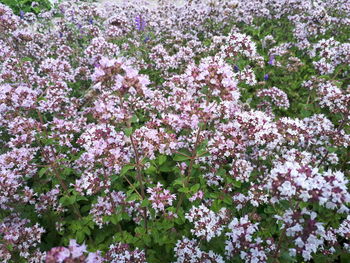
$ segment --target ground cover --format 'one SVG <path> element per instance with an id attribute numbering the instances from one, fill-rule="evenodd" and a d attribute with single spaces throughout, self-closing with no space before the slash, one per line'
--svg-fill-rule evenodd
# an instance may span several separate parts
<path id="1" fill-rule="evenodd" d="M 215 1 L 186 1 L 174 4 L 170 1 L 160 1 L 156 4 L 145 1 L 112 1 L 108 2 L 60 1 L 46 8 L 21 10 L 0 3 L 0 262 L 160 262 L 350 262 L 349 170 L 350 160 L 349 142 L 350 88 L 349 68 L 350 56 L 350 3 L 341 0 L 313 1 L 284 0 L 268 1 Z"/>

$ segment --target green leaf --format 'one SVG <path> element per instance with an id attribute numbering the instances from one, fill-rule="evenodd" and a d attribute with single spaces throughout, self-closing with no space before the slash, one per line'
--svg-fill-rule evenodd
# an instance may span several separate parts
<path id="1" fill-rule="evenodd" d="M 303 118 L 310 117 L 312 114 L 309 110 L 303 109 L 301 111 L 301 117 Z"/>
<path id="2" fill-rule="evenodd" d="M 234 186 L 237 188 L 241 188 L 241 182 L 239 181 L 234 181 L 233 183 L 233 187 Z"/>
<path id="3" fill-rule="evenodd" d="M 83 242 L 85 237 L 85 233 L 83 231 L 79 231 L 77 232 L 76 233 L 76 239 L 78 243 L 82 243 Z"/>
<path id="4" fill-rule="evenodd" d="M 199 190 L 200 186 L 200 184 L 196 184 L 191 187 L 191 192 L 197 192 Z"/>
<path id="5" fill-rule="evenodd" d="M 200 129 L 204 129 L 206 124 L 207 123 L 202 123 L 201 121 L 198 125 L 198 126 Z"/>
<path id="6" fill-rule="evenodd" d="M 281 262 L 287 262 L 285 263 L 290 262 L 296 262 L 296 259 L 295 258 L 290 256 L 289 253 L 290 252 L 283 252 L 281 256 L 281 260 L 282 258 Z"/>
<path id="7" fill-rule="evenodd" d="M 41 177 L 46 173 L 46 171 L 50 168 L 48 167 L 43 167 L 45 168 L 41 168 L 38 174 L 40 178 Z"/>
<path id="8" fill-rule="evenodd" d="M 165 155 L 160 155 L 159 157 L 158 155 L 157 162 L 158 160 L 158 165 L 160 165 L 160 166 L 166 162 L 167 158 L 167 156 Z"/>
<path id="9" fill-rule="evenodd" d="M 160 167 L 159 170 L 159 171 L 164 172 L 169 172 L 173 171 L 174 167 L 173 165 L 166 163 L 166 164 Z"/>
<path id="10" fill-rule="evenodd" d="M 330 146 L 325 148 L 331 153 L 335 153 L 338 149 L 338 148 Z"/>
<path id="11" fill-rule="evenodd" d="M 179 178 L 175 180 L 174 179 L 173 185 L 176 186 L 174 185 L 178 185 L 182 186 L 183 184 L 184 179 L 182 177 L 180 178 Z"/>
<path id="12" fill-rule="evenodd" d="M 98 244 L 102 243 L 111 233 L 110 231 L 98 231 L 96 236 L 95 238 L 95 242 Z"/>
<path id="13" fill-rule="evenodd" d="M 232 197 L 228 196 L 225 196 L 223 200 L 223 202 L 227 204 L 228 205 L 232 205 Z"/>
<path id="14" fill-rule="evenodd" d="M 178 191 L 182 193 L 188 193 L 190 191 L 189 188 L 185 187 L 183 187 L 178 190 Z"/>
<path id="15" fill-rule="evenodd" d="M 133 115 L 131 119 L 130 118 L 131 123 L 137 123 L 138 121 L 138 117 L 135 115 Z"/>
<path id="16" fill-rule="evenodd" d="M 210 153 L 205 150 L 201 150 L 197 152 L 197 156 L 200 157 L 205 157 L 210 156 Z"/>
<path id="17" fill-rule="evenodd" d="M 117 214 L 119 215 L 114 215 L 110 217 L 110 222 L 111 222 L 115 225 L 119 223 L 122 219 L 122 218 L 121 214 Z"/>
<path id="18" fill-rule="evenodd" d="M 73 173 L 75 171 L 71 168 L 68 167 L 64 168 L 64 169 L 62 173 L 63 175 L 67 176 Z"/>
<path id="19" fill-rule="evenodd" d="M 91 234 L 91 230 L 87 227 L 85 227 L 81 230 L 88 236 Z"/>
<path id="20" fill-rule="evenodd" d="M 148 174 L 152 175 L 153 174 L 157 171 L 156 167 L 155 167 L 151 165 L 150 167 L 145 170 L 145 173 Z"/>
<path id="21" fill-rule="evenodd" d="M 275 214 L 275 209 L 271 206 L 269 206 L 265 208 L 264 211 L 266 214 Z"/>
<path id="22" fill-rule="evenodd" d="M 185 156 L 181 154 L 175 154 L 175 156 L 173 158 L 174 161 L 183 161 L 191 159 L 191 157 L 189 156 Z"/>
<path id="23" fill-rule="evenodd" d="M 224 168 L 220 168 L 217 172 L 216 174 L 221 177 L 224 177 L 226 174 L 226 170 Z"/>
<path id="24" fill-rule="evenodd" d="M 350 262 L 350 254 L 341 254 L 340 257 L 340 262 L 342 263 L 346 263 Z"/>
<path id="25" fill-rule="evenodd" d="M 125 165 L 121 170 L 120 175 L 122 176 L 126 174 L 127 172 L 135 167 L 134 165 L 128 164 L 130 165 Z"/>
<path id="26" fill-rule="evenodd" d="M 141 203 L 141 207 L 148 207 L 150 203 L 148 199 L 144 199 Z"/>
<path id="27" fill-rule="evenodd" d="M 130 195 L 127 199 L 127 201 L 131 201 L 138 200 L 140 199 L 139 195 L 136 193 L 134 193 Z"/>
<path id="28" fill-rule="evenodd" d="M 66 196 L 68 195 L 61 197 L 60 199 L 60 203 L 64 206 L 68 206 L 74 204 L 76 200 L 76 196 L 72 195 L 74 196 Z"/>
<path id="29" fill-rule="evenodd" d="M 38 97 L 37 102 L 42 101 L 47 101 L 47 98 L 43 97 Z"/>
<path id="30" fill-rule="evenodd" d="M 76 197 L 76 201 L 88 201 L 88 199 L 84 196 L 79 195 L 77 196 Z"/>
<path id="31" fill-rule="evenodd" d="M 29 57 L 24 57 L 21 59 L 23 62 L 32 61 L 33 61 L 33 59 Z"/>
<path id="32" fill-rule="evenodd" d="M 132 135 L 133 131 L 132 127 L 128 128 L 126 128 L 125 127 L 124 132 L 127 137 L 130 137 Z"/>
<path id="33" fill-rule="evenodd" d="M 84 213 L 90 211 L 91 207 L 91 205 L 86 205 L 81 208 L 81 212 Z"/>

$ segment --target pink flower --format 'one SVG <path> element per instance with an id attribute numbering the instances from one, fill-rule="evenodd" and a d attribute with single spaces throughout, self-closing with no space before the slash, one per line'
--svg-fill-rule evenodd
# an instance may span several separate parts
<path id="1" fill-rule="evenodd" d="M 77 258 L 83 255 L 84 252 L 87 252 L 85 244 L 81 245 L 77 244 L 76 240 L 72 239 L 74 240 L 70 240 L 69 247 L 70 250 L 72 255 L 72 258 Z"/>

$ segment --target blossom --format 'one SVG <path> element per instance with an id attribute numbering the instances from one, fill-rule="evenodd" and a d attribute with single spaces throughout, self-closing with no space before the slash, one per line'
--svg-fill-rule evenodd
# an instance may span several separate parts
<path id="1" fill-rule="evenodd" d="M 193 206 L 187 214 L 186 212 L 185 218 L 194 223 L 194 229 L 191 230 L 192 233 L 199 238 L 205 239 L 209 242 L 212 238 L 220 235 L 228 218 L 228 212 L 226 208 L 222 208 L 217 214 L 210 210 L 204 205 L 201 205 L 198 207 Z"/>
<path id="2" fill-rule="evenodd" d="M 138 15 L 137 17 L 136 15 L 135 21 L 136 25 L 136 29 L 139 31 L 144 31 L 144 30 L 146 26 L 146 22 L 142 15 Z"/>
<path id="3" fill-rule="evenodd" d="M 148 192 L 151 196 L 147 200 L 151 201 L 152 207 L 157 212 L 163 211 L 165 210 L 165 206 L 171 206 L 176 198 L 176 194 L 170 194 L 170 191 L 162 188 L 163 185 L 159 182 L 158 182 L 156 187 L 150 188 L 147 189 L 147 194 Z"/>

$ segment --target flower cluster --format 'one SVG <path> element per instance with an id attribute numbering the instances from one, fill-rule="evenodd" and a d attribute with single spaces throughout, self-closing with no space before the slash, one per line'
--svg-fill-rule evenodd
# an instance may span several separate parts
<path id="1" fill-rule="evenodd" d="M 245 260 L 245 262 L 266 262 L 267 258 L 267 252 L 274 250 L 274 243 L 270 240 L 265 241 L 269 247 L 263 245 L 264 241 L 259 238 L 254 238 L 254 234 L 258 231 L 258 223 L 253 223 L 248 219 L 248 215 L 244 217 L 239 219 L 235 218 L 229 223 L 228 228 L 230 230 L 226 235 L 228 238 L 226 242 L 225 241 L 226 247 L 225 245 L 226 254 L 230 257 L 236 254 L 239 254 L 241 259 Z"/>
<path id="2" fill-rule="evenodd" d="M 272 192 L 273 197 L 270 201 L 274 202 L 278 202 L 282 200 L 289 200 L 292 198 L 298 197 L 305 202 L 317 202 L 321 205 L 326 207 L 329 209 L 338 209 L 338 212 L 347 212 L 348 208 L 344 205 L 350 201 L 350 196 L 346 188 L 347 180 L 341 172 L 333 172 L 329 170 L 323 173 L 320 173 L 317 168 L 314 168 L 308 165 L 300 165 L 299 163 L 286 161 L 286 162 L 277 164 L 271 171 L 268 177 L 266 186 L 268 190 Z"/>
<path id="3" fill-rule="evenodd" d="M 102 258 L 99 254 L 99 252 L 95 253 L 87 253 L 86 246 L 87 245 L 81 245 L 77 244 L 76 240 L 70 240 L 68 248 L 64 247 L 55 247 L 50 250 L 47 254 L 46 257 L 45 262 L 49 263 L 66 262 L 81 262 L 92 263 L 94 262 L 99 263 L 104 262 Z"/>
<path id="4" fill-rule="evenodd" d="M 260 90 L 257 94 L 258 97 L 267 97 L 271 98 L 271 102 L 276 106 L 280 108 L 287 109 L 289 108 L 289 101 L 286 93 L 279 89 L 275 87 L 272 87 L 272 88 Z"/>
<path id="5" fill-rule="evenodd" d="M 22 257 L 30 261 L 35 259 L 33 258 L 42 258 L 44 255 L 39 249 L 38 247 L 41 241 L 41 237 L 45 231 L 42 227 L 37 224 L 30 226 L 30 221 L 27 219 L 23 219 L 18 216 L 18 214 L 12 214 L 5 218 L 0 225 L 0 236 L 2 241 L 2 245 L 0 247 L 0 259 L 4 262 L 11 262 L 10 260 L 13 254 L 13 249 Z"/>
<path id="6" fill-rule="evenodd" d="M 98 2 L 61 0 L 45 12 L 23 12 L 18 16 L 5 4 L 0 5 L 0 262 L 184 262 L 282 262 L 288 257 L 290 261 L 321 261 L 325 258 L 336 261 L 350 251 L 349 185 L 350 105 L 349 69 L 350 55 L 350 6 L 348 1 L 252 0 L 159 1 L 154 5 L 145 0 Z"/>
<path id="7" fill-rule="evenodd" d="M 296 248 L 290 248 L 289 253 L 292 257 L 299 253 L 306 260 L 310 260 L 312 257 L 312 253 L 316 253 L 318 249 L 322 248 L 325 241 L 328 239 L 323 224 L 316 221 L 317 213 L 303 209 L 302 211 L 294 212 L 292 210 L 288 210 L 281 216 L 276 216 L 277 220 L 282 223 L 282 228 L 285 232 L 285 235 L 292 238 Z"/>
<path id="8" fill-rule="evenodd" d="M 176 198 L 176 194 L 170 194 L 170 191 L 162 188 L 162 184 L 158 182 L 156 187 L 148 188 L 146 192 L 150 194 L 150 196 L 148 199 L 151 203 L 152 204 L 152 208 L 157 212 L 163 211 L 165 210 L 165 206 L 171 206 Z"/>
<path id="9" fill-rule="evenodd" d="M 205 205 L 201 205 L 198 207 L 192 207 L 189 212 L 184 216 L 192 223 L 194 223 L 194 227 L 191 231 L 195 236 L 201 239 L 205 239 L 209 242 L 213 237 L 220 236 L 224 226 L 229 217 L 228 212 L 226 208 L 222 208 L 217 214 L 207 208 Z"/>
<path id="10" fill-rule="evenodd" d="M 113 244 L 109 247 L 109 251 L 106 254 L 105 258 L 107 262 L 116 263 L 146 263 L 145 252 L 137 248 L 135 250 L 131 250 L 127 244 L 117 243 L 118 244 Z"/>
<path id="11" fill-rule="evenodd" d="M 186 263 L 184 262 L 195 263 L 205 262 L 216 263 L 223 263 L 225 262 L 221 256 L 213 252 L 214 251 L 205 252 L 200 249 L 196 240 L 190 240 L 187 238 L 183 238 L 182 240 L 178 240 L 178 241 L 175 248 L 174 249 L 177 259 L 176 263 Z"/>

